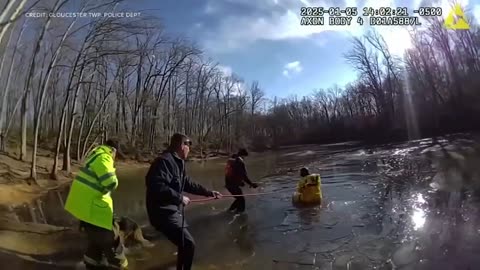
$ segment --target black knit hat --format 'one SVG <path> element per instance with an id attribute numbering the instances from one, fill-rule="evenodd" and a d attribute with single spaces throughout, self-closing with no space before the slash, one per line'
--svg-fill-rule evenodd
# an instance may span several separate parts
<path id="1" fill-rule="evenodd" d="M 118 154 L 121 158 L 125 158 L 125 156 L 123 152 L 122 152 L 120 148 L 120 144 L 118 140 L 116 139 L 110 139 L 106 141 L 105 144 L 106 145 L 110 147 L 111 147 L 116 149 L 117 156 Z"/>
<path id="2" fill-rule="evenodd" d="M 310 174 L 309 170 L 307 169 L 309 168 L 303 167 L 300 169 L 300 172 L 301 176 L 306 176 Z"/>
<path id="3" fill-rule="evenodd" d="M 239 155 L 237 156 L 248 156 L 248 153 L 246 149 L 242 148 L 240 149 L 239 150 L 237 154 Z"/>

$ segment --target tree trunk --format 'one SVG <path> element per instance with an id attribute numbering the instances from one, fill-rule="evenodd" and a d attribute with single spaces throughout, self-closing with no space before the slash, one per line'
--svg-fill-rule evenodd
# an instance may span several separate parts
<path id="1" fill-rule="evenodd" d="M 85 65 L 85 61 L 81 67 L 79 78 L 75 91 L 70 114 L 69 122 L 68 135 L 64 154 L 63 159 L 64 160 L 63 165 L 63 170 L 70 174 L 71 168 L 70 153 L 72 137 L 74 124 L 75 122 L 75 113 L 78 96 L 82 81 L 84 72 Z"/>
<path id="2" fill-rule="evenodd" d="M 82 160 L 83 158 L 87 152 L 86 153 L 87 149 L 88 140 L 90 136 L 94 126 L 98 117 L 102 111 L 103 108 L 107 101 L 107 99 L 110 93 L 107 93 L 106 97 L 103 100 L 101 104 L 99 109 L 95 115 L 91 123 L 90 124 L 89 129 L 85 138 L 83 146 L 82 156 Z"/>
<path id="3" fill-rule="evenodd" d="M 54 159 L 54 161 L 51 173 L 51 179 L 56 180 L 58 179 L 58 161 L 60 153 L 62 142 L 62 135 L 64 131 L 65 122 L 67 109 L 66 109 L 68 101 L 68 93 L 65 99 L 65 103 L 62 109 L 62 112 L 59 124 L 59 128 L 57 134 L 56 149 Z"/>
<path id="4" fill-rule="evenodd" d="M 27 102 L 34 74 L 37 56 L 40 51 L 41 45 L 46 31 L 49 27 L 51 22 L 51 17 L 47 17 L 47 20 L 45 24 L 42 29 L 36 44 L 28 70 L 27 74 L 27 81 L 25 87 L 23 98 L 22 106 L 21 127 L 22 125 L 21 134 L 21 149 L 20 160 L 24 161 L 26 156 L 27 148 L 27 110 L 28 102 Z M 55 4 L 54 12 L 58 11 L 59 8 L 69 0 L 67 0 L 62 3 L 60 1 L 62 0 L 57 0 Z M 32 170 L 35 170 L 35 161 L 32 161 Z M 35 171 L 31 171 L 31 175 L 35 176 Z"/>
<path id="5" fill-rule="evenodd" d="M 21 114 L 21 145 L 20 160 L 24 162 L 27 154 L 27 106 L 28 90 L 26 89 L 22 97 Z"/>
<path id="6" fill-rule="evenodd" d="M 81 142 L 83 130 L 85 123 L 87 107 L 90 100 L 92 89 L 91 84 L 89 84 L 89 86 L 86 98 L 85 99 L 84 110 L 83 108 L 82 116 L 80 124 L 78 137 L 77 142 L 77 162 L 81 162 L 82 160 L 81 146 Z M 94 76 L 92 73 L 91 77 L 93 80 L 93 76 Z"/>
<path id="7" fill-rule="evenodd" d="M 46 90 L 49 85 L 52 72 L 52 68 L 56 65 L 58 58 L 67 36 L 70 31 L 75 23 L 78 17 L 76 17 L 71 23 L 65 32 L 57 48 L 47 69 L 46 80 L 45 78 L 44 84 L 41 88 L 39 96 L 40 96 L 38 104 L 35 109 L 34 122 L 34 138 L 32 156 L 32 164 L 31 173 L 30 177 L 36 181 L 36 158 L 38 146 L 38 136 L 41 120 L 44 104 Z M 63 4 L 64 4 L 69 0 L 66 0 L 62 3 L 58 0 L 56 4 L 55 10 L 58 11 Z M 43 39 L 43 33 L 42 36 Z"/>
<path id="8" fill-rule="evenodd" d="M 20 97 L 17 101 L 11 114 L 11 116 L 7 124 L 3 137 L 3 142 L 2 140 L 3 145 L 0 146 L 1 147 L 4 149 L 6 149 L 6 144 L 8 140 L 9 128 L 10 130 L 11 124 L 12 124 L 15 117 L 16 112 L 21 103 L 22 99 Z"/>
<path id="9" fill-rule="evenodd" d="M 18 46 L 19 41 L 23 35 L 25 29 L 26 23 L 26 19 L 22 25 L 21 30 L 15 42 L 15 45 L 12 54 L 10 66 L 8 74 L 6 79 L 7 79 L 5 88 L 5 92 L 3 93 L 2 102 L 0 108 L 0 152 L 6 151 L 7 137 L 7 128 L 5 125 L 7 121 L 7 102 L 9 93 L 11 88 L 10 85 L 12 81 L 13 71 L 16 61 L 16 57 Z M 15 117 L 14 113 L 11 117 Z"/>
<path id="10" fill-rule="evenodd" d="M 1 13 L 0 18 L 0 23 L 2 23 L 11 19 L 18 17 L 24 6 L 28 0 L 21 0 L 21 2 L 15 1 L 16 0 L 11 0 L 8 4 L 5 10 Z M 0 44 L 2 44 L 5 33 L 7 33 L 11 25 L 14 25 L 11 23 L 7 23 L 6 25 L 2 26 L 0 26 Z M 11 16 L 7 15 L 9 14 L 11 10 L 17 3 L 17 7 L 16 9 Z"/>

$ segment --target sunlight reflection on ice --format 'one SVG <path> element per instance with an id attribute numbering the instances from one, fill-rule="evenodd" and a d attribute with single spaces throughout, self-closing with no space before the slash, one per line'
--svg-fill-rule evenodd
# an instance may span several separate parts
<path id="1" fill-rule="evenodd" d="M 422 209 L 417 209 L 419 208 L 415 209 L 413 214 L 412 215 L 412 220 L 414 224 L 414 230 L 418 230 L 418 229 L 422 228 L 426 220 L 425 213 Z"/>
<path id="2" fill-rule="evenodd" d="M 413 224 L 415 230 L 421 229 L 424 225 L 426 220 L 426 215 L 425 211 L 421 208 L 419 204 L 423 204 L 426 202 L 422 194 L 417 194 L 417 197 L 414 206 L 414 210 L 412 216 L 411 216 Z"/>

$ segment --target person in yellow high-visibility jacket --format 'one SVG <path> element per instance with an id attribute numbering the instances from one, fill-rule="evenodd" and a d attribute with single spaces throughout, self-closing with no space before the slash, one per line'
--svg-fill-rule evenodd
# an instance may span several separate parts
<path id="1" fill-rule="evenodd" d="M 94 269 L 100 266 L 105 266 L 120 269 L 127 269 L 128 263 L 123 251 L 123 246 L 119 243 L 118 230 L 117 226 L 114 226 L 113 201 L 110 193 L 118 187 L 118 181 L 115 170 L 114 161 L 117 154 L 122 155 L 120 151 L 118 141 L 114 140 L 109 140 L 104 144 L 96 147 L 88 154 L 84 165 L 79 171 L 72 183 L 65 205 L 65 210 L 72 214 L 76 219 L 80 220 L 80 226 L 86 231 L 88 246 L 83 259 L 87 269 Z"/>
<path id="2" fill-rule="evenodd" d="M 302 177 L 297 186 L 297 190 L 293 197 L 293 202 L 296 203 L 311 205 L 314 204 L 322 204 L 321 178 L 319 174 L 310 174 L 307 168 L 302 168 L 300 171 L 300 176 Z"/>

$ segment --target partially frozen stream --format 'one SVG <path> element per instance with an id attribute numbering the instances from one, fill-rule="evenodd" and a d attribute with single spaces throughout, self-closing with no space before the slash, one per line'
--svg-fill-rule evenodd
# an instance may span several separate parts
<path id="1" fill-rule="evenodd" d="M 479 264 L 480 239 L 478 213 L 478 196 L 473 191 L 479 178 L 479 156 L 471 151 L 472 141 L 456 137 L 449 141 L 445 140 L 433 141 L 429 139 L 399 144 L 367 148 L 354 144 L 342 144 L 318 146 L 306 145 L 286 148 L 280 151 L 255 155 L 250 158 L 247 165 L 254 180 L 262 177 L 262 192 L 289 190 L 295 186 L 298 179 L 297 167 L 305 165 L 313 172 L 321 174 L 325 201 L 324 208 L 296 208 L 291 205 L 291 192 L 281 192 L 271 195 L 248 198 L 248 213 L 235 218 L 224 211 L 228 206 L 230 199 L 193 206 L 188 210 L 187 219 L 197 243 L 196 265 L 202 269 L 476 269 Z M 146 222 L 144 207 L 144 169 L 121 172 L 120 190 L 114 195 L 117 214 L 130 216 L 142 223 Z M 175 260 L 173 247 L 160 236 L 152 249 L 130 249 L 130 263 L 133 269 L 157 269 L 162 265 L 169 265 Z M 189 170 L 196 180 L 214 189 L 222 189 L 224 160 L 212 160 L 205 163 L 189 163 Z M 53 263 L 61 263 L 65 269 L 73 267 L 81 257 L 81 244 L 61 256 L 49 256 Z M 15 269 L 58 269 L 46 264 L 32 263 L 12 255 L 3 255 L 2 262 L 9 260 L 18 265 Z M 53 196 L 42 207 L 48 223 L 54 212 L 60 216 L 61 206 L 47 206 L 60 199 Z M 54 220 L 56 224 L 69 223 L 64 220 Z M 146 228 L 144 234 L 151 235 L 152 231 Z M 273 172 L 277 174 L 264 177 Z"/>

